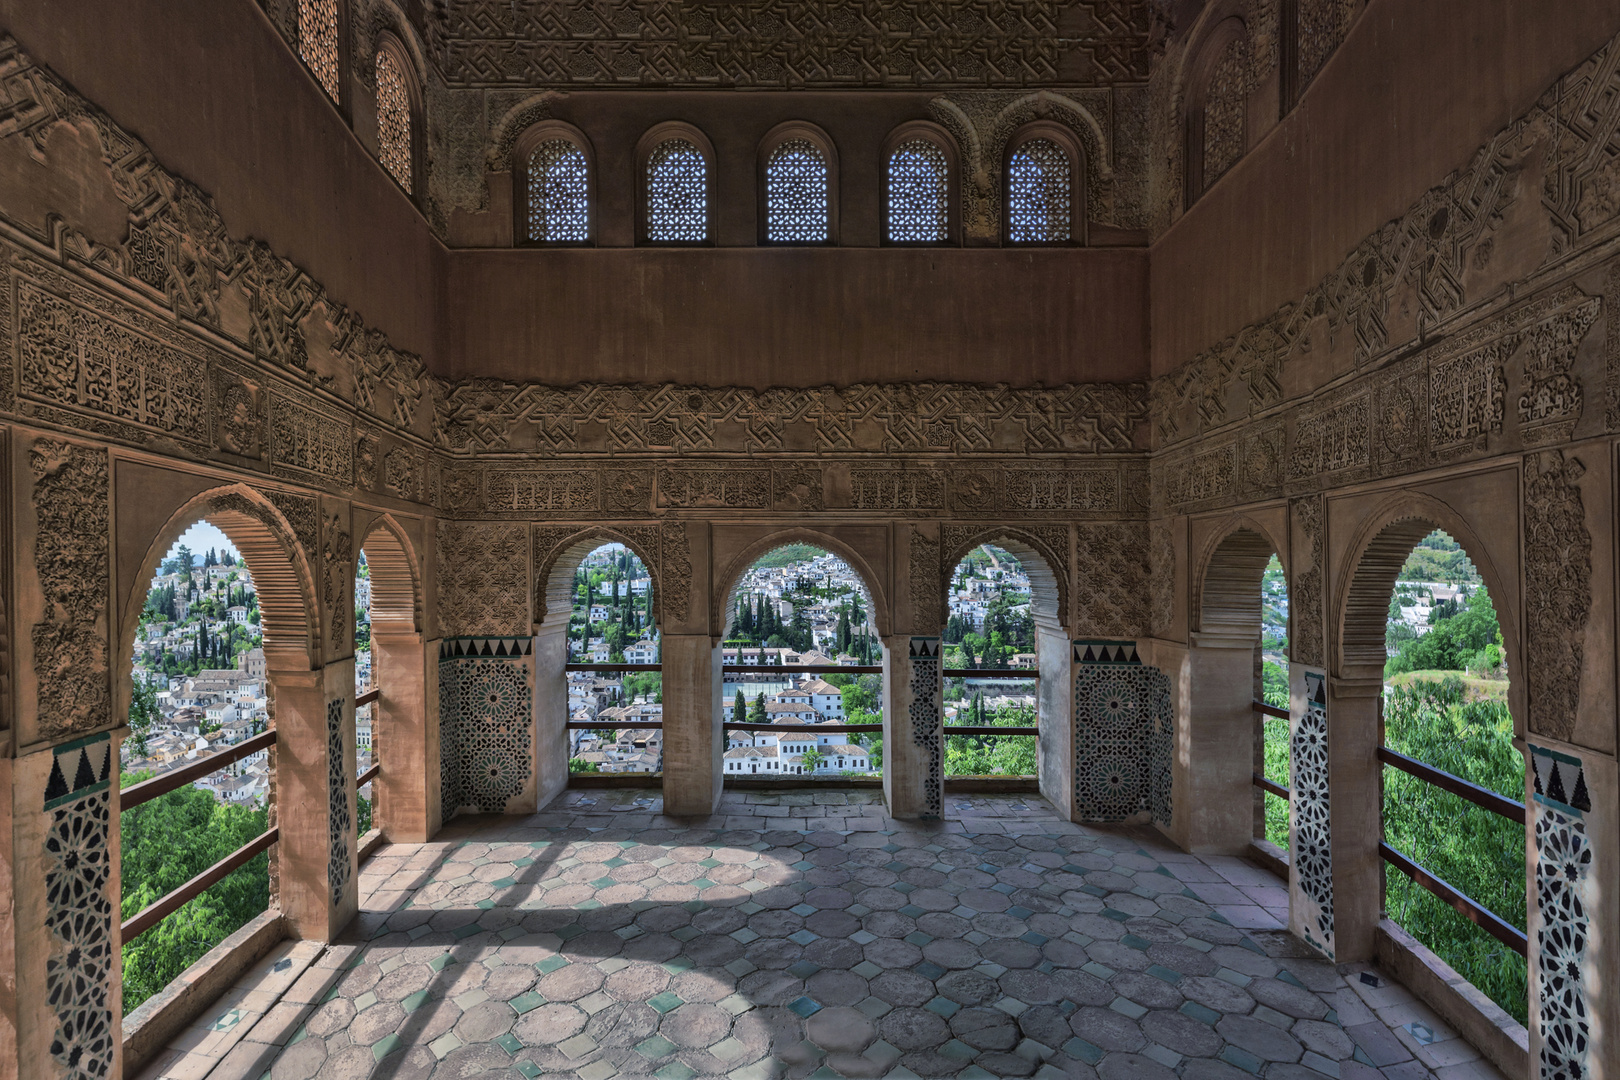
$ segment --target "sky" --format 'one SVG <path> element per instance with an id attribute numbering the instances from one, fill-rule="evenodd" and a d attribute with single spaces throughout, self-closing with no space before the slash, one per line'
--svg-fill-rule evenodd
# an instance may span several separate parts
<path id="1" fill-rule="evenodd" d="M 205 553 L 211 548 L 221 551 L 228 551 L 240 560 L 240 553 L 219 529 L 205 521 L 199 521 L 190 527 L 170 549 L 165 558 L 175 558 L 178 554 L 178 549 L 182 544 L 188 547 L 193 555 L 195 565 L 201 565 Z"/>

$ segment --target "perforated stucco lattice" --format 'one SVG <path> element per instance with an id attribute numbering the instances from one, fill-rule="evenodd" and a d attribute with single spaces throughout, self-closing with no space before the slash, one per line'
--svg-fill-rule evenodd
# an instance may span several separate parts
<path id="1" fill-rule="evenodd" d="M 1052 243 L 1067 242 L 1071 237 L 1071 179 L 1068 155 L 1055 143 L 1046 139 L 1030 139 L 1013 152 L 1008 165 L 1007 192 L 1008 236 L 1014 242 Z"/>
<path id="2" fill-rule="evenodd" d="M 654 148 L 647 161 L 646 228 L 648 240 L 667 242 L 699 242 L 707 239 L 707 168 L 703 155 L 695 145 L 685 139 L 669 139 Z"/>
<path id="3" fill-rule="evenodd" d="M 821 151 L 810 141 L 803 139 L 789 139 L 777 146 L 770 155 L 765 171 L 767 239 L 778 242 L 824 242 L 828 239 L 829 223 L 828 196 L 829 192 L 827 163 Z"/>
<path id="4" fill-rule="evenodd" d="M 337 0 L 298 0 L 298 44 L 300 56 L 326 92 L 335 101 L 339 100 L 339 20 Z"/>
<path id="5" fill-rule="evenodd" d="M 887 238 L 892 242 L 938 242 L 948 239 L 948 164 L 943 150 L 930 139 L 915 139 L 903 143 L 891 154 L 888 164 Z"/>
<path id="6" fill-rule="evenodd" d="M 528 238 L 533 241 L 556 242 L 580 242 L 589 239 L 588 202 L 589 193 L 588 162 L 580 148 L 567 139 L 552 139 L 540 143 L 531 154 L 527 164 Z"/>
<path id="7" fill-rule="evenodd" d="M 1589 1075 L 1592 1013 L 1583 979 L 1588 961 L 1587 951 L 1591 933 L 1591 900 L 1588 881 L 1594 857 L 1584 818 L 1591 803 L 1580 758 L 1535 745 L 1530 746 L 1534 788 L 1531 806 L 1534 821 L 1536 902 L 1539 919 L 1535 980 L 1539 987 L 1540 1080 L 1579 1080 Z"/>
<path id="8" fill-rule="evenodd" d="M 406 192 L 411 193 L 413 181 L 411 164 L 412 126 L 410 100 L 403 72 L 393 52 L 389 49 L 378 50 L 375 61 L 379 160 Z"/>

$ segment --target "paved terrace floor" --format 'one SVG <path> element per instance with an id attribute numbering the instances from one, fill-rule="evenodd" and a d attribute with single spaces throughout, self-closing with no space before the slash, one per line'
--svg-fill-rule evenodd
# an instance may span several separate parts
<path id="1" fill-rule="evenodd" d="M 286 942 L 143 1074 L 187 1080 L 472 1080 L 826 1077 L 1078 1077 L 1087 1080 L 1424 1080 L 1499 1080 L 1500 1074 L 1402 988 L 1365 964 L 1339 969 L 1311 957 L 1279 926 L 1287 905 L 1283 882 L 1239 859 L 1185 856 L 1150 830 L 1076 827 L 1037 797 L 951 797 L 948 822 L 923 825 L 887 818 L 876 792 L 819 789 L 789 793 L 727 792 L 718 815 L 699 821 L 670 820 L 644 791 L 571 791 L 536 816 L 456 818 L 432 844 L 387 846 L 362 868 L 362 913 L 343 943 L 327 949 Z"/>

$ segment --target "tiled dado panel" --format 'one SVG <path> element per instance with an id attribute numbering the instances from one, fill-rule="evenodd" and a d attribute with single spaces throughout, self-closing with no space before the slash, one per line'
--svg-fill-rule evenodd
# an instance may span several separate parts
<path id="1" fill-rule="evenodd" d="M 1169 678 L 1162 670 L 1142 663 L 1134 641 L 1077 640 L 1072 643 L 1075 674 L 1074 698 L 1075 750 L 1075 806 L 1081 821 L 1122 821 L 1145 815 L 1161 825 L 1169 826 L 1172 812 L 1172 757 L 1175 737 Z"/>
<path id="2" fill-rule="evenodd" d="M 1291 720 L 1290 755 L 1292 786 L 1291 802 L 1290 872 L 1301 907 L 1299 927 L 1306 941 L 1330 958 L 1334 956 L 1334 921 L 1329 788 L 1328 720 L 1324 672 L 1304 671 L 1304 708 Z"/>
<path id="3" fill-rule="evenodd" d="M 909 641 L 910 681 L 911 699 L 909 709 L 914 744 L 927 760 L 927 787 L 925 816 L 937 819 L 943 814 L 943 746 L 941 688 L 941 639 L 937 637 L 911 637 Z"/>
<path id="4" fill-rule="evenodd" d="M 1587 954 L 1592 934 L 1591 915 L 1594 905 L 1592 873 L 1594 854 L 1585 821 L 1592 808 L 1581 758 L 1532 744 L 1530 748 L 1534 787 L 1531 808 L 1534 823 L 1536 908 L 1539 918 L 1532 975 L 1539 999 L 1538 1030 L 1540 1036 L 1539 1075 L 1543 1080 L 1577 1080 L 1591 1075 L 1592 1016 L 1584 982 L 1591 959 Z"/>
<path id="5" fill-rule="evenodd" d="M 514 799 L 533 785 L 533 640 L 525 637 L 466 637 L 445 639 L 441 644 L 439 661 L 442 807 L 446 820 L 460 810 L 503 813 Z"/>
<path id="6" fill-rule="evenodd" d="M 57 746 L 43 798 L 43 810 L 47 817 L 44 867 L 49 941 L 45 985 L 47 1005 L 57 1020 L 49 1051 L 65 1080 L 107 1080 L 112 1070 L 114 1028 L 110 1000 L 115 973 L 112 940 L 114 910 L 110 894 L 110 818 L 112 741 L 105 733 Z"/>

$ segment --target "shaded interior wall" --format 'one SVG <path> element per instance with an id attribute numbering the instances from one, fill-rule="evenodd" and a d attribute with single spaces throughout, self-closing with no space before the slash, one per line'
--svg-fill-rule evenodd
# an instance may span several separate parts
<path id="1" fill-rule="evenodd" d="M 236 239 L 260 238 L 323 284 L 327 293 L 387 333 L 394 347 L 426 355 L 432 346 L 440 246 L 417 210 L 348 131 L 346 123 L 252 0 L 84 0 L 70 4 L 0 0 L 0 28 L 151 148 L 161 165 L 211 194 Z"/>
<path id="2" fill-rule="evenodd" d="M 797 249 L 480 251 L 449 254 L 442 374 L 454 377 L 484 376 L 558 384 L 663 382 L 764 387 L 933 380 L 1024 385 L 1145 379 L 1147 350 L 1147 254 L 1143 251 Z"/>
<path id="3" fill-rule="evenodd" d="M 1292 111 L 1263 141 L 1197 201 L 1154 246 L 1152 260 L 1152 351 L 1155 376 L 1172 371 L 1211 344 L 1302 294 L 1337 266 L 1351 249 L 1473 156 L 1480 146 L 1533 103 L 1555 79 L 1584 60 L 1620 28 L 1614 5 L 1571 0 L 1530 5 L 1512 0 L 1374 0 Z M 1220 252 L 1219 270 L 1212 272 L 1212 252 Z"/>

